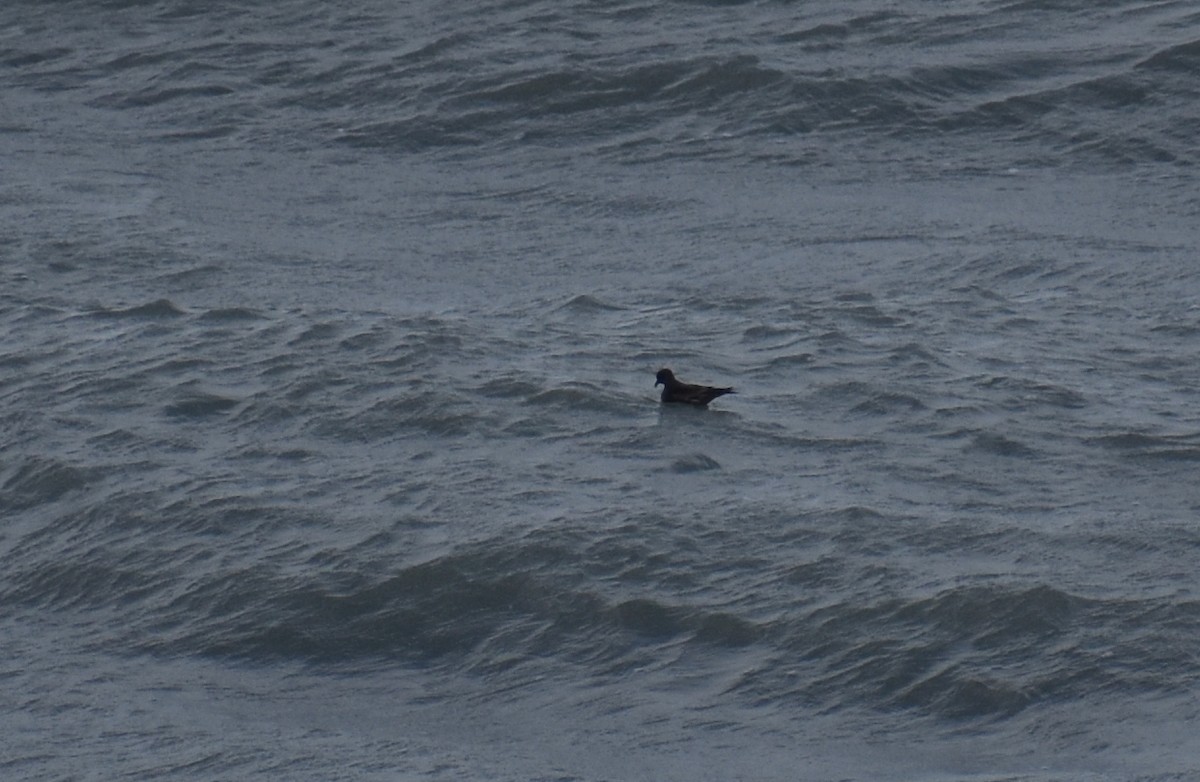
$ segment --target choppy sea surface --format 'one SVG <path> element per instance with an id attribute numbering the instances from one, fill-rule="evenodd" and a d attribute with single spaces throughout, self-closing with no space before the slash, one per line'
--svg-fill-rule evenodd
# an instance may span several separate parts
<path id="1" fill-rule="evenodd" d="M 1129 0 L 574 1 L 194 0 L 7 0 L 0 10 L 0 772 L 10 780 L 679 780 L 1156 781 L 1200 779 L 1200 11 L 1193 2 Z M 705 411 L 660 406 L 652 380 L 662 366 L 689 380 L 738 388 Z"/>

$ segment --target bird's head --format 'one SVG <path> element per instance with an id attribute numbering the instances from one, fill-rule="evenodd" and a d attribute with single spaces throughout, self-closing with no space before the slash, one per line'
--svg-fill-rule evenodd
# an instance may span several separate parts
<path id="1" fill-rule="evenodd" d="M 668 384 L 675 379 L 671 370 L 665 368 L 659 370 L 657 373 L 655 386 Z"/>

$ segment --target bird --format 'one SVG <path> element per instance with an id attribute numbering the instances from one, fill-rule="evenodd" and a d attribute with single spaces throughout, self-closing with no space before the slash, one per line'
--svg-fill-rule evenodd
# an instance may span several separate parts
<path id="1" fill-rule="evenodd" d="M 664 403 L 681 403 L 702 407 L 706 406 L 713 400 L 722 395 L 736 393 L 731 386 L 722 388 L 684 383 L 678 380 L 670 369 L 664 368 L 657 372 L 655 386 L 664 385 L 660 400 Z"/>

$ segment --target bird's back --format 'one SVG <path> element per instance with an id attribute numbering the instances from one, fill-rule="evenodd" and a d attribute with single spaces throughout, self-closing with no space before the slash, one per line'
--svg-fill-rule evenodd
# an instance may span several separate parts
<path id="1" fill-rule="evenodd" d="M 719 397 L 727 394 L 736 393 L 732 387 L 721 388 L 682 383 L 677 381 L 675 383 L 665 384 L 661 398 L 664 403 L 682 403 L 700 406 L 704 406 Z"/>

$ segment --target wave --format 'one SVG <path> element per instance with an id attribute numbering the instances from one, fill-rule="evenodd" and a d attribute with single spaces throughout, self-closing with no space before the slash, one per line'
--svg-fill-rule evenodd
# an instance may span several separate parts
<path id="1" fill-rule="evenodd" d="M 760 704 L 800 702 L 828 709 L 869 708 L 886 711 L 903 710 L 950 721 L 1004 719 L 1037 704 L 1082 701 L 1101 694 L 1116 696 L 1145 691 L 1171 692 L 1191 657 L 1171 648 L 1180 625 L 1195 626 L 1200 619 L 1196 603 L 1157 599 L 1134 603 L 1083 598 L 1046 585 L 1025 586 L 962 586 L 925 598 L 887 600 L 869 605 L 841 603 L 817 610 L 787 627 L 767 663 L 744 675 L 733 689 Z M 1134 623 L 1149 631 L 1142 613 L 1152 606 L 1152 613 L 1172 615 L 1175 628 L 1150 630 L 1157 638 L 1115 648 L 1094 645 L 1091 639 L 1103 636 L 1105 625 Z M 1130 678 L 1129 669 L 1142 669 L 1145 644 L 1160 644 L 1154 673 Z"/>
<path id="2" fill-rule="evenodd" d="M 174 628 L 143 646 L 149 651 L 237 658 L 260 662 L 288 660 L 325 664 L 352 664 L 373 659 L 396 659 L 422 665 L 436 664 L 487 670 L 502 661 L 526 656 L 524 664 L 534 664 L 544 655 L 560 655 L 581 665 L 609 667 L 648 641 L 683 638 L 709 647 L 739 647 L 752 642 L 760 635 L 756 625 L 729 612 L 676 605 L 653 598 L 610 598 L 555 574 L 577 559 L 572 549 L 526 542 L 522 547 L 492 545 L 413 565 L 378 580 L 357 572 L 332 573 L 317 579 L 241 570 L 210 579 L 181 594 L 165 612 Z"/>
<path id="3" fill-rule="evenodd" d="M 70 493 L 84 489 L 96 478 L 100 471 L 94 468 L 79 467 L 54 458 L 38 457 L 29 457 L 20 460 L 16 465 L 7 469 L 0 487 L 0 508 L 15 512 L 55 501 Z"/>
<path id="4" fill-rule="evenodd" d="M 1029 446 L 1015 439 L 993 432 L 980 432 L 974 434 L 967 450 L 998 456 L 1020 458 L 1030 458 L 1037 455 L 1037 451 Z"/>
<path id="5" fill-rule="evenodd" d="M 555 308 L 555 311 L 564 311 L 570 313 L 588 314 L 595 313 L 617 312 L 626 311 L 625 307 L 605 301 L 595 296 L 584 294 L 574 296 L 564 303 Z"/>
<path id="6" fill-rule="evenodd" d="M 1125 127 L 1124 115 L 1155 100 L 1154 71 L 1187 66 L 1192 48 L 1184 45 L 1139 63 L 1124 63 L 1119 74 L 1092 75 L 1111 66 L 1086 62 L 1085 55 L 1040 55 L 969 66 L 958 64 L 918 67 L 907 73 L 815 73 L 773 67 L 754 55 L 667 60 L 631 67 L 600 67 L 506 74 L 460 84 L 436 107 L 407 116 L 350 128 L 338 137 L 342 143 L 419 152 L 449 146 L 492 146 L 515 135 L 525 143 L 599 143 L 619 154 L 641 156 L 665 144 L 676 145 L 679 156 L 713 153 L 714 145 L 691 149 L 678 146 L 680 141 L 729 138 L 791 137 L 858 130 L 898 137 L 927 138 L 948 133 L 1041 139 L 1048 147 L 1093 157 L 1098 154 L 1117 162 L 1191 159 L 1191 152 L 1174 138 L 1169 119 L 1157 132 Z M 1049 73 L 1078 72 L 1072 83 L 1047 85 Z M 687 119 L 692 130 L 678 131 L 679 120 Z M 1078 121 L 1080 115 L 1093 118 L 1086 125 Z M 1100 130 L 1111 123 L 1117 132 Z"/>
<path id="7" fill-rule="evenodd" d="M 1136 67 L 1140 69 L 1159 71 L 1177 72 L 1193 77 L 1200 74 L 1200 40 L 1169 46 L 1160 50 L 1149 57 L 1139 62 Z"/>
<path id="8" fill-rule="evenodd" d="M 94 317 L 113 318 L 173 318 L 187 315 L 186 311 L 168 299 L 163 298 L 145 304 L 122 308 L 98 308 L 91 313 Z"/>
<path id="9" fill-rule="evenodd" d="M 596 580 L 599 567 L 614 575 L 626 568 L 637 544 L 613 538 L 602 560 L 594 542 L 583 551 L 566 542 L 490 542 L 377 576 L 360 569 L 323 568 L 318 575 L 291 574 L 259 566 L 194 581 L 161 612 L 154 632 L 138 644 L 147 653 L 236 659 L 255 664 L 287 662 L 352 669 L 398 663 L 525 680 L 537 678 L 545 666 L 570 666 L 579 676 L 600 679 L 644 665 L 648 656 L 727 655 L 745 669 L 726 692 L 759 706 L 801 703 L 825 711 L 866 708 L 883 712 L 906 711 L 948 721 L 1004 719 L 1040 703 L 1085 702 L 1096 697 L 1173 691 L 1191 677 L 1193 658 L 1180 641 L 1200 629 L 1200 603 L 1163 597 L 1135 601 L 1082 596 L 1045 584 L 963 584 L 929 595 L 853 598 L 838 590 L 846 564 L 833 554 L 789 570 L 777 585 L 824 592 L 828 598 L 799 601 L 792 610 L 764 619 L 745 607 L 706 605 L 702 599 L 635 592 L 635 580 Z M 26 576 L 21 599 L 74 603 L 84 591 L 51 582 L 65 572 Z M 139 595 L 148 579 L 112 572 L 95 577 Z M 593 574 L 586 579 L 572 573 L 582 566 Z"/>
<path id="10" fill-rule="evenodd" d="M 217 308 L 205 311 L 199 315 L 201 321 L 226 322 L 252 321 L 265 320 L 269 317 L 256 309 L 241 307 L 230 307 L 228 308 Z"/>
<path id="11" fill-rule="evenodd" d="M 307 507 L 327 492 L 320 481 L 345 482 L 345 476 L 326 475 L 329 451 L 297 449 L 283 441 L 248 444 L 236 453 L 256 460 L 262 481 L 249 488 L 236 484 L 237 462 L 202 477 L 172 474 L 171 484 L 143 491 L 108 478 L 126 472 L 127 464 L 92 470 L 45 458 L 10 462 L 0 477 L 0 498 L 39 528 L 5 550 L 11 564 L 0 583 L 0 604 L 9 610 L 116 617 L 101 643 L 122 653 L 229 660 L 256 665 L 290 664 L 351 673 L 397 665 L 464 673 L 497 685 L 527 682 L 567 669 L 573 682 L 603 682 L 682 659 L 720 684 L 720 698 L 784 710 L 904 712 L 952 723 L 1001 721 L 1046 703 L 1084 705 L 1097 699 L 1173 692 L 1191 681 L 1195 661 L 1185 641 L 1200 630 L 1200 606 L 1182 593 L 1134 597 L 1063 586 L 1048 573 L 970 572 L 971 556 L 1007 563 L 1058 544 L 1045 533 L 1031 547 L 1027 530 L 968 519 L 943 525 L 922 517 L 900 518 L 883 505 L 851 504 L 807 512 L 726 501 L 714 510 L 703 498 L 681 510 L 652 514 L 607 506 L 590 516 L 557 519 L 525 534 L 490 534 L 435 550 L 408 544 L 431 531 L 462 542 L 480 522 L 471 515 L 495 504 L 460 506 L 441 498 L 446 482 L 430 474 L 417 481 L 389 468 L 351 476 L 357 497 L 394 494 L 404 513 L 370 531 L 340 506 L 344 492 L 323 508 Z M 1095 441 L 1116 453 L 1177 446 L 1188 439 L 1120 430 Z M 689 482 L 722 466 L 697 450 L 655 474 L 665 482 Z M 502 399 L 535 399 L 544 386 L 515 372 L 491 389 Z M 950 577 L 909 572 L 932 556 L 955 562 Z M 1114 533 L 1102 544 L 1128 554 L 1131 537 Z M 1171 546 L 1195 544 L 1191 530 L 1173 531 Z M 52 508 L 64 498 L 88 499 L 87 507 Z M 261 460 L 287 461 L 268 471 Z"/>
<path id="12" fill-rule="evenodd" d="M 1154 434 L 1130 431 L 1096 436 L 1089 439 L 1088 442 L 1117 452 L 1130 459 L 1147 460 L 1151 459 L 1172 462 L 1190 462 L 1200 460 L 1200 436 L 1193 434 Z"/>
<path id="13" fill-rule="evenodd" d="M 1026 378 L 1003 375 L 994 375 L 981 380 L 978 385 L 992 392 L 1002 392 L 1003 396 L 998 397 L 1003 405 L 1016 409 L 1026 410 L 1033 406 L 1043 406 L 1066 409 L 1081 409 L 1089 406 L 1089 399 L 1083 392 L 1057 384 L 1041 382 Z"/>
<path id="14" fill-rule="evenodd" d="M 167 415 L 180 418 L 204 418 L 228 411 L 239 404 L 240 400 L 222 395 L 200 391 L 190 391 L 165 407 L 163 412 Z"/>
<path id="15" fill-rule="evenodd" d="M 161 139 L 192 143 L 272 136 L 289 144 L 337 144 L 402 153 L 510 152 L 527 146 L 592 149 L 627 161 L 746 155 L 799 165 L 812 164 L 811 150 L 786 143 L 818 134 L 838 143 L 848 137 L 937 142 L 949 133 L 984 143 L 1019 140 L 1029 158 L 1054 166 L 1064 158 L 1113 164 L 1196 162 L 1194 135 L 1186 131 L 1198 43 L 1179 39 L 1189 20 L 1170 6 L 1144 11 L 1133 37 L 1121 25 L 1128 8 L 1100 18 L 1075 9 L 1045 9 L 1015 2 L 963 11 L 917 15 L 900 10 L 834 15 L 819 21 L 795 20 L 792 30 L 750 3 L 745 28 L 766 30 L 735 39 L 690 39 L 681 8 L 669 3 L 643 9 L 658 22 L 679 30 L 681 38 L 671 45 L 647 37 L 644 16 L 582 11 L 576 34 L 595 42 L 580 52 L 577 39 L 544 19 L 516 32 L 505 25 L 506 13 L 473 17 L 470 30 L 433 25 L 406 38 L 400 55 L 387 31 L 369 28 L 366 17 L 346 16 L 325 39 L 315 40 L 303 26 L 311 13 L 294 14 L 295 35 L 289 42 L 213 39 L 199 32 L 194 46 L 168 48 L 152 36 L 122 42 L 123 48 L 90 61 L 87 43 L 0 48 L 0 61 L 21 72 L 21 84 L 49 91 L 70 87 L 100 110 L 154 115 Z M 1046 13 L 1060 13 L 1066 29 L 1087 25 L 1100 37 L 1080 46 L 1077 33 L 1052 47 L 1035 35 L 1013 53 L 1011 31 L 1037 27 Z M 948 53 L 936 60 L 912 54 L 934 49 Z M 146 24 L 180 23 L 168 14 Z"/>
<path id="16" fill-rule="evenodd" d="M 721 469 L 721 465 L 718 461 L 707 455 L 702 453 L 696 453 L 676 458 L 671 465 L 671 470 L 678 473 L 685 473 L 700 472 Z"/>
<path id="17" fill-rule="evenodd" d="M 927 409 L 926 405 L 919 399 L 911 395 L 891 392 L 875 393 L 850 409 L 852 413 L 874 415 L 888 415 L 910 413 Z"/>

